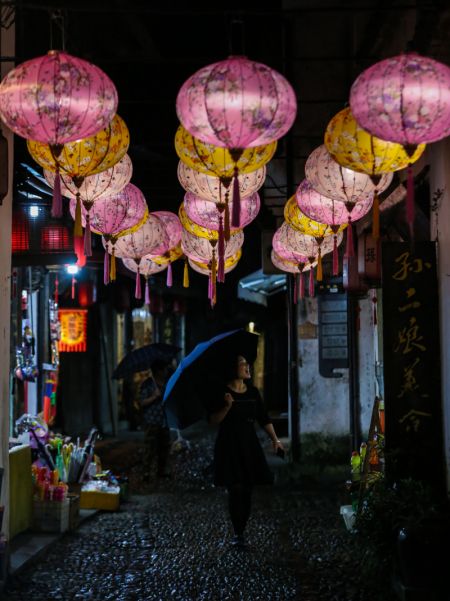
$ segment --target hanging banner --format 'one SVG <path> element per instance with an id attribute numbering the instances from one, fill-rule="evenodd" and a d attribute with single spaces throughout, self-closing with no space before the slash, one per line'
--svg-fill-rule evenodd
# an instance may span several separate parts
<path id="1" fill-rule="evenodd" d="M 59 309 L 59 318 L 61 325 L 61 337 L 58 344 L 59 352 L 85 352 L 87 349 L 87 309 Z"/>
<path id="2" fill-rule="evenodd" d="M 444 471 L 443 454 L 440 359 L 438 292 L 436 265 L 436 248 L 434 242 L 415 242 L 413 248 L 409 243 L 383 242 L 382 255 L 384 377 L 386 434 L 386 474 L 394 478 L 413 478 L 427 481 L 436 486 L 444 486 Z"/>

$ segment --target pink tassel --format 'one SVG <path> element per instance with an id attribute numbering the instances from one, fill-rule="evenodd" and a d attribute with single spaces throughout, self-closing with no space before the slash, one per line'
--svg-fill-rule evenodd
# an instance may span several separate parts
<path id="1" fill-rule="evenodd" d="M 232 219 L 232 226 L 236 228 L 240 228 L 240 216 L 241 210 L 239 181 L 238 176 L 238 169 L 236 166 L 234 170 L 233 189 L 233 196 Z"/>
<path id="2" fill-rule="evenodd" d="M 105 250 L 104 259 L 104 285 L 108 285 L 110 280 L 109 277 L 110 270 L 109 259 L 109 255 L 108 250 Z"/>
<path id="3" fill-rule="evenodd" d="M 52 217 L 57 218 L 61 218 L 63 214 L 62 205 L 61 182 L 60 177 L 59 166 L 57 166 L 54 184 L 52 202 L 52 208 L 51 213 Z"/>
<path id="4" fill-rule="evenodd" d="M 312 266 L 311 265 L 309 276 L 309 297 L 314 297 L 315 293 L 314 286 L 314 271 Z"/>
<path id="5" fill-rule="evenodd" d="M 150 294 L 149 287 L 148 278 L 146 278 L 145 287 L 145 304 L 148 305 L 150 304 Z"/>
<path id="6" fill-rule="evenodd" d="M 208 278 L 208 299 L 212 300 L 212 280 L 211 273 Z"/>
<path id="7" fill-rule="evenodd" d="M 411 239 L 414 239 L 414 232 L 415 212 L 414 189 L 414 182 L 413 173 L 411 165 L 408 167 L 407 178 L 407 184 L 406 207 L 406 216 L 407 222 L 409 226 L 410 231 Z"/>
<path id="8" fill-rule="evenodd" d="M 351 218 L 349 217 L 347 230 L 346 249 L 346 257 L 354 257 L 355 255 L 354 249 L 353 234 L 353 230 Z"/>
<path id="9" fill-rule="evenodd" d="M 90 216 L 88 211 L 86 214 L 86 222 L 84 234 L 84 252 L 85 256 L 89 257 L 92 256 L 91 236 L 90 221 Z"/>
<path id="10" fill-rule="evenodd" d="M 337 237 L 338 236 L 334 235 L 333 244 L 333 259 L 332 257 L 333 263 L 333 276 L 338 276 L 339 274 L 339 260 L 337 242 Z"/>
<path id="11" fill-rule="evenodd" d="M 225 244 L 223 224 L 223 219 L 221 213 L 219 216 L 218 245 L 218 273 L 217 278 L 220 283 L 223 283 L 225 280 Z"/>
<path id="12" fill-rule="evenodd" d="M 305 280 L 303 271 L 300 275 L 299 290 L 299 298 L 303 300 L 305 297 Z"/>
<path id="13" fill-rule="evenodd" d="M 297 304 L 298 296 L 298 275 L 295 275 L 294 278 L 294 289 L 293 302 L 295 306 Z"/>
<path id="14" fill-rule="evenodd" d="M 167 271 L 167 276 L 166 283 L 167 287 L 171 287 L 173 283 L 173 276 L 172 269 L 172 265 L 173 264 L 169 263 Z"/>
<path id="15" fill-rule="evenodd" d="M 141 299 L 142 297 L 141 284 L 141 280 L 139 266 L 136 273 L 135 298 L 137 299 Z"/>

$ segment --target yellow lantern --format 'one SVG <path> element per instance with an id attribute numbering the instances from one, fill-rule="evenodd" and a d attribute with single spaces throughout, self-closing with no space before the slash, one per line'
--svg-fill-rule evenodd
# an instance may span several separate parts
<path id="1" fill-rule="evenodd" d="M 170 249 L 165 253 L 163 255 L 151 256 L 151 260 L 155 263 L 159 265 L 167 265 L 177 260 L 183 256 L 183 252 L 180 244 Z"/>
<path id="2" fill-rule="evenodd" d="M 183 204 L 181 204 L 179 210 L 178 215 L 183 226 L 188 232 L 196 236 L 201 238 L 205 238 L 211 241 L 217 242 L 219 238 L 219 231 L 206 228 L 193 222 L 193 221 L 189 219 L 184 208 Z M 232 237 L 242 231 L 241 229 L 233 229 L 230 233 Z"/>

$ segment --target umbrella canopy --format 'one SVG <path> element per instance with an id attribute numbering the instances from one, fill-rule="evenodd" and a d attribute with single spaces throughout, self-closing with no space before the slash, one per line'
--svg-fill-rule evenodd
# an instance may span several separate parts
<path id="1" fill-rule="evenodd" d="M 114 371 L 112 377 L 115 379 L 120 379 L 131 375 L 137 372 L 146 370 L 151 368 L 152 363 L 156 360 L 164 360 L 170 362 L 181 349 L 174 345 L 163 343 L 153 343 L 139 348 L 128 353 L 117 366 Z"/>
<path id="2" fill-rule="evenodd" d="M 164 403 L 169 426 L 174 428 L 183 429 L 205 417 L 207 407 L 213 395 L 219 392 L 222 385 L 224 385 L 224 371 L 227 365 L 227 360 L 232 360 L 233 356 L 242 355 L 251 363 L 255 362 L 257 351 L 258 335 L 240 329 L 220 334 L 207 341 L 199 343 L 180 363 L 167 384 L 164 397 Z"/>

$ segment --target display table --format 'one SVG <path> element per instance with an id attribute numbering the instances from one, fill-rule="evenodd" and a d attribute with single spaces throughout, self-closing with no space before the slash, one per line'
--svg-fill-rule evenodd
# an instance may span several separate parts
<path id="1" fill-rule="evenodd" d="M 12 447 L 9 451 L 9 488 L 10 492 L 9 515 L 9 535 L 11 540 L 16 535 L 30 528 L 32 524 L 32 500 L 33 496 L 31 466 L 31 449 L 29 445 L 19 445 Z"/>

